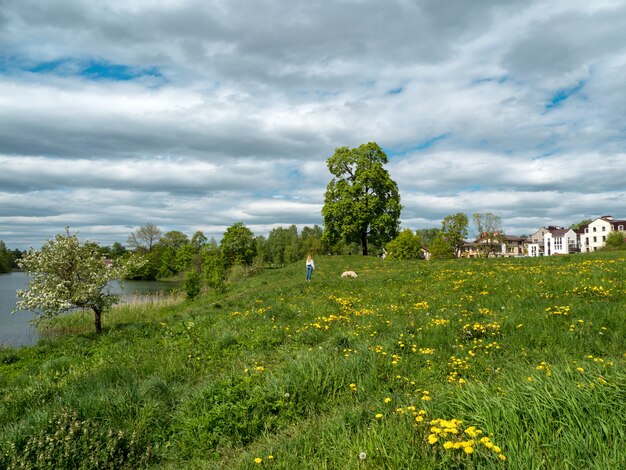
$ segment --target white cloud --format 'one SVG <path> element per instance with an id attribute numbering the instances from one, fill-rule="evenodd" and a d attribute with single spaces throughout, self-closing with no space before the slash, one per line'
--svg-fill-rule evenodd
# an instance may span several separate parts
<path id="1" fill-rule="evenodd" d="M 489 2 L 390 1 L 382 4 L 373 0 L 305 3 L 179 0 L 160 2 L 138 1 L 25 0 L 3 4 L 0 20 L 0 238 L 10 246 L 38 245 L 68 224 L 105 243 L 124 240 L 133 228 L 148 222 L 190 234 L 199 229 L 217 235 L 237 220 L 264 234 L 276 225 L 312 225 L 320 222 L 324 190 L 331 177 L 324 163 L 337 147 L 376 141 L 390 153 L 389 174 L 400 184 L 404 225 L 414 228 L 434 226 L 449 212 L 493 211 L 502 216 L 507 231 L 528 233 L 539 224 L 565 224 L 607 213 L 623 217 L 623 176 L 626 172 L 626 93 L 622 84 L 626 66 L 626 3 L 613 1 Z"/>

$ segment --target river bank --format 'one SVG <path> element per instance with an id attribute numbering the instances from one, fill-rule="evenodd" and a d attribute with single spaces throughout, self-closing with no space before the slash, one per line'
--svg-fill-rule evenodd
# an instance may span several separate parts
<path id="1" fill-rule="evenodd" d="M 39 339 L 50 333 L 42 332 L 30 323 L 37 317 L 36 312 L 26 311 L 21 311 L 11 314 L 17 302 L 16 291 L 27 287 L 28 275 L 22 271 L 0 274 L 0 346 L 7 346 L 18 347 L 36 344 Z M 148 302 L 161 301 L 174 290 L 178 287 L 178 283 L 166 281 L 123 281 L 122 283 L 116 282 L 111 285 L 111 292 L 122 295 L 121 304 L 136 304 Z"/>

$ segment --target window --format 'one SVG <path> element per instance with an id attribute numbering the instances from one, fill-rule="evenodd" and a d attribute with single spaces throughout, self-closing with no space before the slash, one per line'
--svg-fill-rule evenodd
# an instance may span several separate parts
<path id="1" fill-rule="evenodd" d="M 602 241 L 606 241 L 606 236 L 602 236 Z"/>
<path id="2" fill-rule="evenodd" d="M 597 238 L 595 235 L 593 238 L 593 242 L 597 242 Z"/>
<path id="3" fill-rule="evenodd" d="M 619 231 L 623 231 L 624 229 L 624 225 L 619 225 L 618 228 Z"/>
<path id="4" fill-rule="evenodd" d="M 606 227 L 604 226 L 602 226 L 602 230 L 603 232 L 606 231 Z"/>
<path id="5" fill-rule="evenodd" d="M 557 237 L 556 239 L 555 237 L 555 250 L 562 250 L 563 244 L 563 240 L 561 237 Z"/>
<path id="6" fill-rule="evenodd" d="M 595 227 L 593 227 L 593 232 L 596 232 L 597 228 Z"/>
<path id="7" fill-rule="evenodd" d="M 588 228 L 587 226 L 584 230 L 584 233 L 588 233 Z"/>

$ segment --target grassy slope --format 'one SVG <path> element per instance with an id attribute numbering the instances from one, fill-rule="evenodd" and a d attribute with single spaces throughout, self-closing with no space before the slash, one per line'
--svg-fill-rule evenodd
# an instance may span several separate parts
<path id="1" fill-rule="evenodd" d="M 208 296 L 191 304 L 156 309 L 137 307 L 109 325 L 107 333 L 100 338 L 88 333 L 69 336 L 31 348 L 0 352 L 0 450 L 11 442 L 20 444 L 62 409 L 71 409 L 104 429 L 135 431 L 142 445 L 153 445 L 152 466 L 168 468 L 452 468 L 492 467 L 529 468 L 626 468 L 626 328 L 624 319 L 626 300 L 626 270 L 624 254 L 510 260 L 462 260 L 446 262 L 403 262 L 355 257 L 318 257 L 312 283 L 305 282 L 304 262 L 247 279 L 219 298 Z M 345 268 L 359 272 L 359 279 L 339 279 Z M 486 436 L 502 450 L 480 443 L 479 439 Z M 430 420 L 449 420 L 431 431 Z M 444 442 L 461 443 L 461 448 L 444 449 Z M 458 434 L 441 434 L 446 425 Z"/>

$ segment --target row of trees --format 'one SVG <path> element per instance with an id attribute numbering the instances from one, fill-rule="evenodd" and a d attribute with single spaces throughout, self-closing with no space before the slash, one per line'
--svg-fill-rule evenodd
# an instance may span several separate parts
<path id="1" fill-rule="evenodd" d="M 460 257 L 465 242 L 469 232 L 469 217 L 464 213 L 459 212 L 445 217 L 442 221 L 441 228 L 421 229 L 414 232 L 408 229 L 404 229 L 399 236 L 386 245 L 386 250 L 390 257 L 398 259 L 416 259 L 424 256 L 424 252 L 428 251 L 433 258 L 442 259 Z M 476 213 L 471 216 L 477 236 L 483 240 L 479 247 L 484 256 L 489 256 L 494 250 L 499 248 L 504 238 L 500 216 L 489 213 Z"/>
<path id="2" fill-rule="evenodd" d="M 6 246 L 4 242 L 0 240 L 0 273 L 7 273 L 14 269 L 18 269 L 17 260 L 21 259 L 22 253 L 19 249 L 9 250 Z"/>

